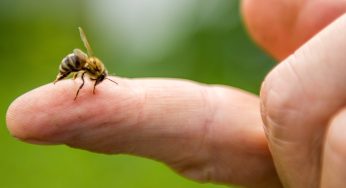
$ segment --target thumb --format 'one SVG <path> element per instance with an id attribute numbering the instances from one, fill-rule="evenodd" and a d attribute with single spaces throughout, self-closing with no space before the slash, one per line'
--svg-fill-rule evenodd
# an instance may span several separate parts
<path id="1" fill-rule="evenodd" d="M 324 169 L 323 165 L 328 166 L 330 158 L 322 158 L 323 152 L 328 151 L 324 149 L 326 138 L 330 141 L 333 137 L 328 136 L 327 130 L 333 117 L 345 106 L 346 98 L 345 72 L 346 66 L 346 56 L 344 50 L 346 47 L 346 36 L 343 29 L 346 28 L 346 13 L 313 38 L 295 53 L 280 64 L 268 75 L 263 84 L 261 92 L 263 119 L 265 120 L 267 137 L 277 169 L 283 183 L 289 187 L 319 187 L 320 179 Z M 340 120 L 338 123 L 331 123 L 335 126 L 340 125 Z M 335 172 L 333 176 L 339 176 Z"/>

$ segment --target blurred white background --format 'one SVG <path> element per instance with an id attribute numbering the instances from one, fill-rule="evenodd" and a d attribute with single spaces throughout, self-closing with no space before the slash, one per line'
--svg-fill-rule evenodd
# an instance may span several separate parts
<path id="1" fill-rule="evenodd" d="M 229 14 L 230 6 L 229 0 L 207 0 L 203 1 L 195 0 L 107 0 L 100 0 L 96 1 L 90 0 L 88 5 L 87 14 L 88 18 L 98 27 L 105 28 L 104 33 L 106 38 L 114 43 L 124 49 L 123 54 L 129 58 L 142 58 L 143 62 L 154 61 L 170 52 L 174 48 L 175 48 L 194 32 L 202 27 L 229 27 L 238 24 L 236 18 L 227 21 L 232 24 L 222 24 L 226 17 L 225 14 Z M 233 0 L 231 6 L 238 6 L 236 1 Z M 115 38 L 115 32 L 118 36 Z"/>

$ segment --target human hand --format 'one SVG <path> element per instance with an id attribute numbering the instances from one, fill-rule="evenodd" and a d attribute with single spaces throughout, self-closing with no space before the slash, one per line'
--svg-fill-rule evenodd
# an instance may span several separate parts
<path id="1" fill-rule="evenodd" d="M 346 14 L 322 32 L 318 34 L 310 41 L 295 53 L 285 60 L 268 75 L 263 85 L 261 93 L 262 115 L 265 123 L 266 132 L 270 147 L 279 175 L 284 187 L 303 188 L 330 188 L 345 187 L 346 181 L 346 167 L 345 126 L 346 118 L 345 103 L 346 86 L 345 82 L 346 58 L 345 52 L 346 46 L 346 36 L 344 32 L 346 27 Z M 346 1 L 340 0 L 327 1 L 319 0 L 309 1 L 291 0 L 280 3 L 268 0 L 261 3 L 257 1 L 258 5 L 255 9 L 250 0 L 244 2 L 245 10 L 256 10 L 246 14 L 253 16 L 248 18 L 252 32 L 256 32 L 255 39 L 274 56 L 280 59 L 288 55 L 310 35 L 317 32 L 319 28 L 346 11 Z M 258 21 L 275 22 L 281 20 L 282 24 L 276 24 L 273 31 Z M 271 3 L 280 8 L 269 11 L 272 7 L 265 3 Z M 267 12 L 266 16 L 260 16 L 263 9 Z M 282 14 L 287 16 L 276 17 L 271 14 L 278 15 Z M 286 13 L 296 14 L 293 16 Z M 291 23 L 287 25 L 287 21 Z"/>
<path id="2" fill-rule="evenodd" d="M 103 153 L 126 153 L 148 157 L 164 162 L 183 175 L 196 180 L 230 184 L 234 183 L 250 187 L 280 187 L 267 145 L 262 128 L 257 98 L 245 92 L 223 86 L 209 86 L 177 80 L 160 80 L 142 79 L 134 80 L 115 78 L 121 86 L 115 86 L 110 83 L 103 82 L 97 89 L 98 93 L 94 97 L 88 89 L 83 89 L 77 101 L 73 101 L 74 94 L 70 88 L 78 88 L 77 83 L 70 81 L 63 81 L 54 86 L 50 84 L 37 89 L 26 94 L 15 101 L 8 110 L 7 121 L 9 129 L 13 135 L 20 139 L 34 143 L 65 144 L 75 147 Z M 85 88 L 92 88 L 90 84 Z"/>

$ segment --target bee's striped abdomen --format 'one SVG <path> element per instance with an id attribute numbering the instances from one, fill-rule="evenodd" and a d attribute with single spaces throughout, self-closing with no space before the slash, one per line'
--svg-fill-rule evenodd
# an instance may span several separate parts
<path id="1" fill-rule="evenodd" d="M 85 60 L 78 57 L 76 54 L 72 53 L 68 55 L 61 61 L 59 68 L 59 73 L 55 81 L 53 82 L 55 83 L 60 80 L 61 80 L 66 77 L 71 73 L 73 72 L 77 72 L 82 71 L 85 64 Z"/>
<path id="2" fill-rule="evenodd" d="M 60 65 L 59 69 L 62 74 L 67 74 L 71 72 L 77 72 L 81 70 L 82 68 L 82 64 L 78 58 L 75 54 L 71 53 L 72 54 L 67 55 L 62 61 Z"/>

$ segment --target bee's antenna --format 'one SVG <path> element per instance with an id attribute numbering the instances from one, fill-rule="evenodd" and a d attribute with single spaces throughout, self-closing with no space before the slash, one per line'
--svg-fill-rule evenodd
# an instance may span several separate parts
<path id="1" fill-rule="evenodd" d="M 118 83 L 114 81 L 113 80 L 106 77 L 107 80 L 109 80 L 114 83 L 118 85 Z"/>
<path id="2" fill-rule="evenodd" d="M 88 41 L 85 33 L 81 27 L 78 27 L 80 34 L 82 40 L 86 49 L 87 49 L 88 55 L 90 57 L 94 56 L 93 55 L 93 52 L 91 47 Z"/>

